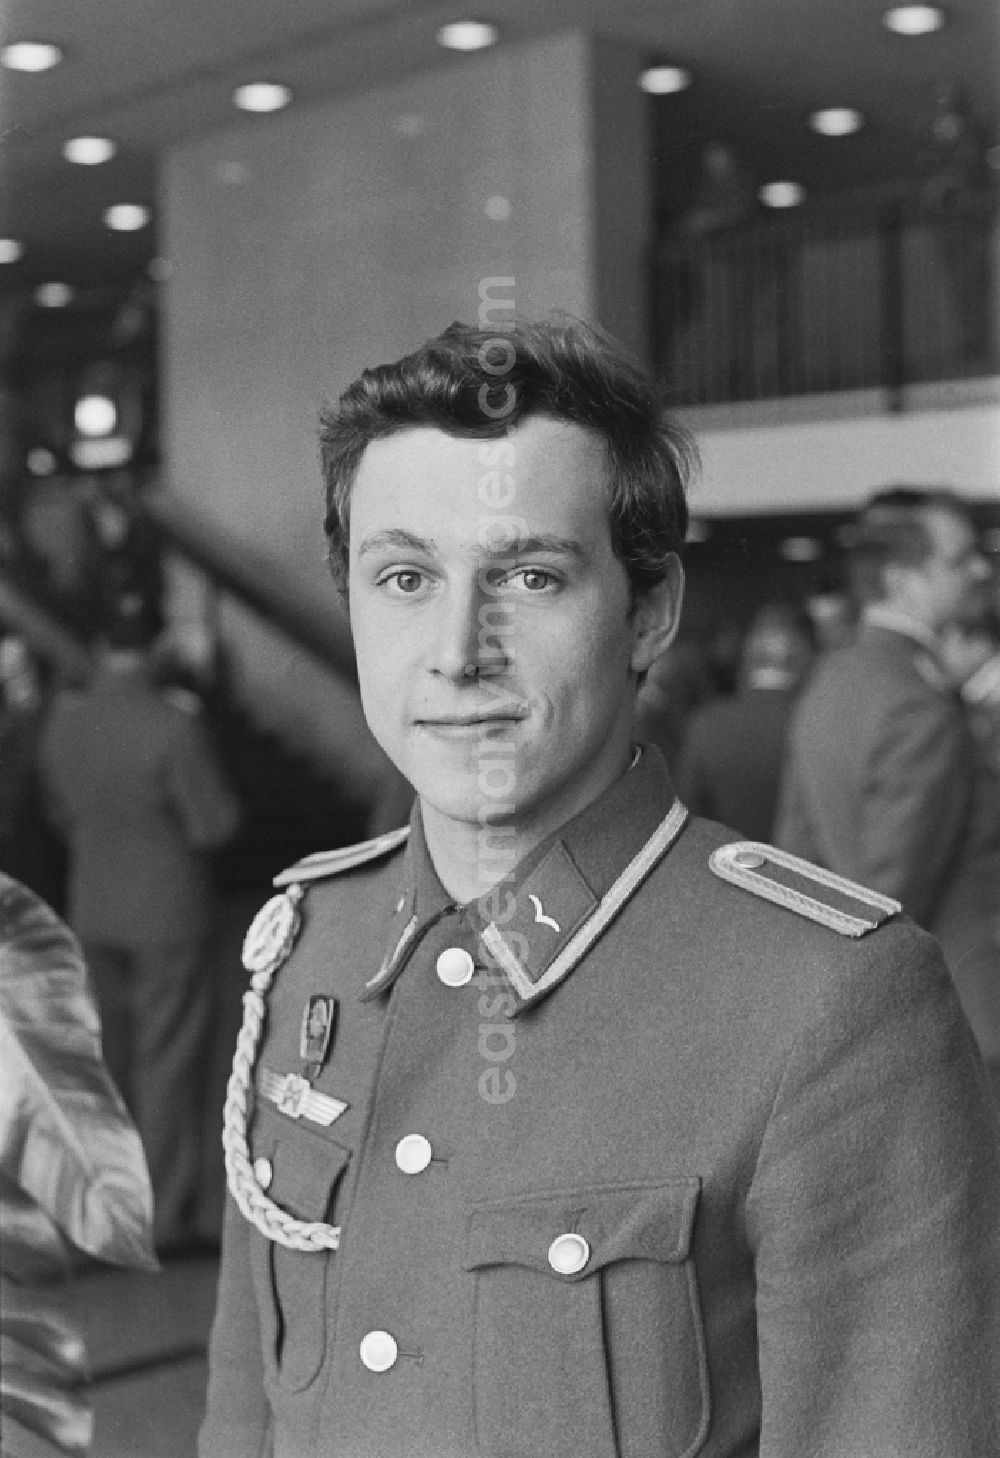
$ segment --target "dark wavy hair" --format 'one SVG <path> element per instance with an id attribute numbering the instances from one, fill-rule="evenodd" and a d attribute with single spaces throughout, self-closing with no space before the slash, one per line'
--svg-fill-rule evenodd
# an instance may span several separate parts
<path id="1" fill-rule="evenodd" d="M 668 557 L 682 548 L 687 528 L 686 487 L 698 458 L 692 437 L 663 412 L 651 382 L 607 335 L 577 320 L 563 317 L 540 321 L 521 321 L 488 329 L 456 323 L 403 359 L 365 370 L 320 417 L 320 456 L 326 494 L 326 529 L 331 570 L 340 590 L 347 591 L 351 493 L 365 449 L 374 441 L 406 428 L 431 426 L 457 437 L 492 439 L 504 436 L 532 416 L 543 416 L 584 426 L 602 439 L 606 450 L 609 525 L 613 550 L 627 570 L 633 597 L 663 580 Z"/>

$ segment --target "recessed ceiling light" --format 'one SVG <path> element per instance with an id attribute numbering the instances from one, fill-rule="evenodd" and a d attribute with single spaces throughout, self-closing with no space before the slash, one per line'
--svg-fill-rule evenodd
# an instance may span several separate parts
<path id="1" fill-rule="evenodd" d="M 55 67 L 62 59 L 63 53 L 59 47 L 51 43 L 24 41 L 9 44 L 0 49 L 0 64 L 11 70 L 34 73 L 40 73 Z"/>
<path id="2" fill-rule="evenodd" d="M 74 297 L 74 291 L 68 284 L 53 281 L 41 284 L 34 291 L 35 302 L 41 307 L 55 309 L 67 306 Z"/>
<path id="3" fill-rule="evenodd" d="M 140 230 L 149 223 L 151 215 L 150 209 L 146 206 L 134 204 L 117 204 L 106 209 L 103 215 L 105 226 L 113 231 L 131 232 Z"/>
<path id="4" fill-rule="evenodd" d="M 768 183 L 761 187 L 758 194 L 761 202 L 766 206 L 777 209 L 794 207 L 799 205 L 804 201 L 805 191 L 801 184 L 793 181 L 782 180 Z"/>
<path id="5" fill-rule="evenodd" d="M 117 151 L 116 144 L 109 138 L 93 136 L 79 136 L 67 140 L 63 147 L 63 156 L 69 161 L 78 165 L 91 166 L 99 165 L 111 159 Z"/>
<path id="6" fill-rule="evenodd" d="M 233 92 L 233 102 L 239 108 L 248 112 L 261 113 L 275 112 L 282 109 L 290 103 L 292 96 L 291 89 L 282 83 L 256 82 L 242 85 Z"/>
<path id="7" fill-rule="evenodd" d="M 945 22 L 945 12 L 938 6 L 926 4 L 908 4 L 891 8 L 884 13 L 883 22 L 887 28 L 900 35 L 911 37 L 931 33 L 941 28 Z"/>
<path id="8" fill-rule="evenodd" d="M 645 69 L 639 76 L 639 86 L 649 94 L 658 95 L 672 94 L 683 90 L 690 86 L 692 79 L 691 72 L 679 67 L 664 65 L 659 65 Z"/>
<path id="9" fill-rule="evenodd" d="M 78 433 L 86 437 L 95 438 L 111 435 L 117 427 L 118 413 L 114 402 L 109 396 L 93 393 L 80 397 L 76 402 L 74 410 L 74 423 Z"/>
<path id="10" fill-rule="evenodd" d="M 0 239 L 0 264 L 8 264 L 16 262 L 23 256 L 24 246 L 19 240 L 5 237 Z"/>
<path id="11" fill-rule="evenodd" d="M 470 20 L 454 22 L 443 26 L 437 31 L 436 38 L 439 44 L 444 47 L 461 51 L 473 51 L 489 47 L 497 42 L 499 35 L 497 27 L 489 23 Z"/>
<path id="12" fill-rule="evenodd" d="M 863 113 L 853 108 L 845 107 L 833 107 L 812 112 L 809 118 L 809 123 L 813 130 L 824 136 L 837 137 L 853 134 L 863 127 L 865 120 Z"/>

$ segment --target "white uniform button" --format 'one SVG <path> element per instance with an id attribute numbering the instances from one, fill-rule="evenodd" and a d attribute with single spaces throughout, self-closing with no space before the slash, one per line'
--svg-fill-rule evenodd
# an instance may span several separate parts
<path id="1" fill-rule="evenodd" d="M 743 850 L 735 853 L 733 857 L 734 864 L 741 868 L 752 870 L 758 869 L 766 864 L 767 858 L 758 852 Z"/>
<path id="2" fill-rule="evenodd" d="M 471 980 L 475 970 L 475 962 L 469 952 L 459 947 L 445 949 L 437 958 L 436 967 L 437 976 L 445 986 L 456 988 L 465 985 Z"/>
<path id="3" fill-rule="evenodd" d="M 362 1363 L 370 1371 L 380 1373 L 388 1370 L 395 1364 L 398 1354 L 398 1346 L 391 1334 L 383 1330 L 374 1330 L 367 1333 L 361 1341 L 359 1350 Z"/>
<path id="4" fill-rule="evenodd" d="M 261 1189 L 267 1190 L 273 1180 L 273 1167 L 271 1161 L 266 1157 L 261 1156 L 254 1160 L 253 1167 L 254 1178 Z"/>
<path id="5" fill-rule="evenodd" d="M 420 1134 L 410 1134 L 400 1139 L 395 1150 L 395 1161 L 399 1170 L 408 1175 L 419 1174 L 427 1168 L 432 1159 L 432 1149 L 428 1140 Z"/>
<path id="6" fill-rule="evenodd" d="M 549 1247 L 548 1254 L 549 1264 L 556 1273 L 563 1275 L 574 1275 L 581 1271 L 586 1265 L 590 1257 L 590 1246 L 584 1237 L 575 1233 L 564 1233 L 556 1238 Z"/>

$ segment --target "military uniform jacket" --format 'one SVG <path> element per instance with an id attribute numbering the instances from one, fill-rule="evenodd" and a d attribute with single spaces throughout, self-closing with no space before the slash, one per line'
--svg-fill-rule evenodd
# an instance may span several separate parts
<path id="1" fill-rule="evenodd" d="M 720 827 L 684 816 L 657 751 L 646 750 L 628 774 L 519 866 L 490 904 L 452 905 L 433 872 L 416 817 L 407 847 L 391 836 L 335 875 L 322 856 L 290 872 L 298 929 L 279 903 L 247 942 L 255 972 L 226 1112 L 227 1159 L 234 1189 L 227 1215 L 201 1458 L 922 1458 L 981 1458 L 1000 1451 L 1000 1187 L 996 1135 L 975 1050 L 935 944 L 881 898 L 813 878 L 780 852 L 728 845 Z M 318 1067 L 304 1028 L 316 998 L 337 999 L 332 1037 Z"/>

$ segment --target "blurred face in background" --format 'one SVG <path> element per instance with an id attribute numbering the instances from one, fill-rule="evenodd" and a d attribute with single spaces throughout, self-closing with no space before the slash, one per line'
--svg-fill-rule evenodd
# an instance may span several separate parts
<path id="1" fill-rule="evenodd" d="M 931 508 L 921 514 L 931 546 L 930 554 L 921 563 L 887 569 L 887 580 L 892 590 L 893 605 L 936 632 L 973 611 L 987 600 L 990 572 L 989 566 L 980 548 L 972 524 L 962 516 L 945 509 Z"/>

